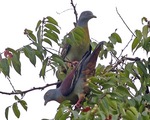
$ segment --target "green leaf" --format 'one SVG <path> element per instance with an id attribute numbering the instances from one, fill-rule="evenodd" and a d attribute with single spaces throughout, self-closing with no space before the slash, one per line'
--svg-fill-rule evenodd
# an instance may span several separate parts
<path id="1" fill-rule="evenodd" d="M 63 114 L 59 119 L 60 120 L 66 120 L 69 116 L 70 112 L 69 111 L 64 113 Z"/>
<path id="2" fill-rule="evenodd" d="M 112 33 L 110 37 L 108 38 L 113 42 L 111 43 L 116 44 L 116 42 L 121 43 L 122 43 L 121 37 L 116 33 Z"/>
<path id="3" fill-rule="evenodd" d="M 14 68 L 17 73 L 21 75 L 21 65 L 19 57 L 20 57 L 20 53 L 16 53 L 18 54 L 13 54 L 12 63 Z"/>
<path id="4" fill-rule="evenodd" d="M 139 42 L 142 38 L 142 34 L 140 30 L 136 30 L 136 32 L 135 30 L 136 36 L 139 40 Z"/>
<path id="5" fill-rule="evenodd" d="M 47 16 L 48 22 L 49 22 L 57 26 L 58 26 L 58 25 L 57 21 L 53 18 L 49 16 Z"/>
<path id="6" fill-rule="evenodd" d="M 60 32 L 56 26 L 52 24 L 47 24 L 44 26 L 51 30 L 56 32 L 57 33 L 61 34 L 60 33 Z"/>
<path id="7" fill-rule="evenodd" d="M 32 33 L 30 33 L 28 34 L 31 39 L 36 42 L 36 38 L 34 34 Z"/>
<path id="8" fill-rule="evenodd" d="M 8 106 L 5 110 L 5 118 L 8 120 L 8 115 L 10 106 L 9 108 Z"/>
<path id="9" fill-rule="evenodd" d="M 44 60 L 44 57 L 41 51 L 35 50 L 34 49 L 35 54 L 41 61 Z"/>
<path id="10" fill-rule="evenodd" d="M 145 94 L 143 97 L 144 99 L 150 103 L 150 94 Z"/>
<path id="11" fill-rule="evenodd" d="M 108 51 L 110 51 L 114 49 L 114 45 L 110 42 L 109 41 L 106 45 Z"/>
<path id="12" fill-rule="evenodd" d="M 133 71 L 133 63 L 127 63 L 125 67 L 125 71 L 126 70 L 130 73 L 134 72 Z"/>
<path id="13" fill-rule="evenodd" d="M 147 71 L 145 65 L 140 61 L 136 61 L 137 66 L 140 74 L 146 76 L 147 75 Z"/>
<path id="14" fill-rule="evenodd" d="M 20 100 L 16 95 L 14 96 L 15 100 L 19 100 L 18 101 Z"/>
<path id="15" fill-rule="evenodd" d="M 115 110 L 117 110 L 117 102 L 113 100 L 108 98 L 107 103 L 108 101 L 109 106 Z"/>
<path id="16" fill-rule="evenodd" d="M 59 108 L 55 116 L 55 119 L 58 120 L 63 113 L 61 108 Z"/>
<path id="17" fill-rule="evenodd" d="M 55 62 L 55 64 L 56 62 L 58 66 L 62 66 L 66 67 L 64 62 L 61 57 L 56 54 L 54 54 L 51 56 L 51 60 Z"/>
<path id="18" fill-rule="evenodd" d="M 127 110 L 126 113 L 126 119 L 129 120 L 137 120 L 136 116 L 129 110 Z"/>
<path id="19" fill-rule="evenodd" d="M 97 43 L 95 42 L 91 42 L 90 45 L 91 45 L 93 50 L 94 50 L 97 45 Z"/>
<path id="20" fill-rule="evenodd" d="M 136 37 L 133 42 L 132 45 L 132 51 L 136 48 L 140 41 L 137 37 Z"/>
<path id="21" fill-rule="evenodd" d="M 55 42 L 58 43 L 58 37 L 56 33 L 52 32 L 48 32 L 44 34 L 44 36 L 49 38 Z"/>
<path id="22" fill-rule="evenodd" d="M 7 48 L 7 50 L 15 54 L 17 54 L 17 50 L 16 52 L 15 50 L 11 48 Z"/>
<path id="23" fill-rule="evenodd" d="M 133 114 L 137 116 L 138 114 L 138 112 L 136 108 L 132 106 L 128 109 L 133 113 L 135 113 Z"/>
<path id="24" fill-rule="evenodd" d="M 0 60 L 0 67 L 4 75 L 9 77 L 9 74 L 10 70 L 8 61 L 5 57 L 5 59 Z"/>
<path id="25" fill-rule="evenodd" d="M 28 108 L 27 105 L 26 101 L 22 100 L 19 101 L 19 102 L 23 108 L 27 111 Z"/>
<path id="26" fill-rule="evenodd" d="M 149 26 L 145 25 L 142 30 L 143 38 L 147 38 L 148 32 L 148 27 Z"/>
<path id="27" fill-rule="evenodd" d="M 21 117 L 20 116 L 20 112 L 18 108 L 17 103 L 14 103 L 12 107 L 14 113 L 17 118 Z"/>
<path id="28" fill-rule="evenodd" d="M 39 20 L 36 26 L 36 30 L 35 28 L 36 32 L 39 27 L 42 21 L 40 20 Z"/>
<path id="29" fill-rule="evenodd" d="M 58 40 L 59 38 L 57 34 L 57 33 L 54 32 L 54 31 L 46 29 L 43 30 L 47 33 L 52 34 L 52 37 L 53 35 L 55 39 Z"/>
<path id="30" fill-rule="evenodd" d="M 127 96 L 131 96 L 128 90 L 128 89 L 123 86 L 118 86 L 116 89 L 116 91 L 120 94 L 124 96 L 124 95 Z"/>
<path id="31" fill-rule="evenodd" d="M 110 110 L 106 108 L 108 108 L 108 104 L 105 99 L 102 99 L 100 105 L 99 103 L 99 108 L 106 114 L 108 114 L 108 110 Z"/>
<path id="32" fill-rule="evenodd" d="M 37 50 L 42 51 L 42 44 L 41 31 L 41 26 L 40 26 L 37 32 L 37 37 L 38 41 Z"/>
<path id="33" fill-rule="evenodd" d="M 137 90 L 136 85 L 131 81 L 133 80 L 131 80 L 127 82 L 127 85 L 132 88 L 137 92 Z"/>
<path id="34" fill-rule="evenodd" d="M 45 38 L 42 40 L 47 43 L 51 46 L 52 46 L 52 43 L 49 39 Z"/>
<path id="35" fill-rule="evenodd" d="M 48 60 L 48 58 L 46 58 L 43 62 L 42 68 L 40 72 L 40 78 L 42 76 L 44 80 L 45 76 L 45 73 Z"/>
<path id="36" fill-rule="evenodd" d="M 29 46 L 25 46 L 23 49 L 23 50 L 25 54 L 29 59 L 31 63 L 35 66 L 36 62 L 36 59 L 34 50 L 28 45 Z"/>

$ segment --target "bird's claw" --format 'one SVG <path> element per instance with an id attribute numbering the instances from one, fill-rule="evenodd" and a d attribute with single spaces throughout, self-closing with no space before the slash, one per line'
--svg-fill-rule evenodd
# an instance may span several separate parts
<path id="1" fill-rule="evenodd" d="M 67 65 L 69 68 L 73 67 L 73 68 L 80 62 L 78 61 L 74 61 L 72 62 L 68 62 Z"/>

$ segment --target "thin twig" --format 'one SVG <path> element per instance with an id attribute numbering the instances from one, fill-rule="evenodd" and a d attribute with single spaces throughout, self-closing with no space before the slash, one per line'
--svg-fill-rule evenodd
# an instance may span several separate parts
<path id="1" fill-rule="evenodd" d="M 133 35 L 132 34 L 131 38 L 123 49 L 122 49 L 120 54 L 118 58 L 119 58 L 123 55 L 122 54 L 124 51 L 128 46 L 133 39 Z"/>
<path id="2" fill-rule="evenodd" d="M 62 81 L 50 84 L 46 84 L 45 86 L 39 87 L 34 87 L 30 89 L 23 91 L 21 91 L 17 92 L 19 91 L 13 92 L 6 92 L 0 91 L 1 94 L 9 95 L 13 95 L 20 94 L 22 95 L 32 91 L 39 90 L 43 90 L 48 87 L 54 85 L 58 85 L 56 84 L 62 83 L 60 82 Z"/>
<path id="3" fill-rule="evenodd" d="M 56 10 L 56 13 L 60 15 L 61 14 L 67 11 L 72 10 L 72 8 L 68 8 L 70 9 L 67 9 L 61 12 L 57 12 Z"/>
<path id="4" fill-rule="evenodd" d="M 73 8 L 76 20 L 76 24 L 78 21 L 78 14 L 76 8 L 76 4 L 73 3 L 73 0 L 71 0 L 71 4 Z"/>
<path id="5" fill-rule="evenodd" d="M 15 93 L 16 91 L 13 84 L 12 84 L 11 80 L 7 77 L 8 80 L 11 86 L 14 91 Z"/>
<path id="6" fill-rule="evenodd" d="M 125 25 L 132 34 L 135 38 L 136 36 L 129 27 L 121 16 L 117 9 L 117 8 L 116 6 L 116 11 L 119 16 Z"/>
<path id="7" fill-rule="evenodd" d="M 47 50 L 48 49 L 56 52 L 59 53 L 59 51 L 55 49 L 46 47 L 43 47 Z"/>

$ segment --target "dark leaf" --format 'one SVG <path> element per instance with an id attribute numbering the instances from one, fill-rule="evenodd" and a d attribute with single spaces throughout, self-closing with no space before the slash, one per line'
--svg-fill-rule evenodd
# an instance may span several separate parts
<path id="1" fill-rule="evenodd" d="M 20 58 L 20 53 L 16 53 L 18 54 L 13 54 L 12 63 L 14 68 L 17 73 L 21 75 L 21 65 L 20 60 L 19 56 Z"/>
<path id="2" fill-rule="evenodd" d="M 144 99 L 150 103 L 150 94 L 145 94 L 143 97 Z"/>
<path id="3" fill-rule="evenodd" d="M 44 60 L 44 57 L 41 51 L 35 50 L 34 49 L 35 54 L 41 61 Z"/>
<path id="4" fill-rule="evenodd" d="M 141 75 L 147 76 L 147 71 L 145 65 L 140 61 L 136 61 L 137 66 L 140 74 Z"/>
<path id="5" fill-rule="evenodd" d="M 34 34 L 32 33 L 30 33 L 28 34 L 31 39 L 36 42 L 36 38 Z"/>
<path id="6" fill-rule="evenodd" d="M 57 21 L 53 18 L 49 16 L 47 16 L 48 22 L 49 22 L 57 26 L 58 26 L 58 25 Z"/>
<path id="7" fill-rule="evenodd" d="M 27 105 L 26 101 L 22 100 L 19 101 L 19 102 L 23 108 L 27 111 L 28 108 Z"/>
<path id="8" fill-rule="evenodd" d="M 54 54 L 51 56 L 51 60 L 57 63 L 58 66 L 64 66 L 65 68 L 65 64 L 61 57 L 56 54 Z"/>
<path id="9" fill-rule="evenodd" d="M 134 72 L 133 71 L 133 63 L 127 63 L 125 67 L 125 71 L 126 70 L 130 73 Z"/>
<path id="10" fill-rule="evenodd" d="M 34 50 L 29 46 L 25 46 L 23 49 L 23 50 L 25 54 L 29 59 L 31 63 L 35 66 L 36 62 L 36 59 Z"/>
<path id="11" fill-rule="evenodd" d="M 17 118 L 21 117 L 20 116 L 20 112 L 18 108 L 17 103 L 14 103 L 12 107 L 14 113 Z"/>
<path id="12" fill-rule="evenodd" d="M 10 106 L 9 108 L 8 106 L 5 110 L 5 118 L 8 120 L 8 115 Z"/>
<path id="13" fill-rule="evenodd" d="M 36 26 L 36 30 L 35 28 L 36 32 L 39 27 L 42 21 L 40 20 L 39 20 Z"/>
<path id="14" fill-rule="evenodd" d="M 52 41 L 51 43 L 50 39 L 44 38 L 43 41 L 47 43 L 51 46 L 52 46 Z"/>
<path id="15" fill-rule="evenodd" d="M 116 89 L 117 92 L 123 96 L 131 96 L 127 88 L 126 88 L 122 86 L 118 86 Z"/>
<path id="16" fill-rule="evenodd" d="M 40 78 L 42 76 L 44 80 L 45 76 L 46 68 L 48 60 L 48 58 L 46 58 L 43 62 L 41 71 L 40 72 Z"/>
<path id="17" fill-rule="evenodd" d="M 14 96 L 15 100 L 19 101 L 20 100 L 16 95 Z"/>
<path id="18" fill-rule="evenodd" d="M 4 75 L 9 77 L 10 68 L 9 65 L 8 61 L 5 57 L 5 59 L 0 60 L 0 67 Z"/>

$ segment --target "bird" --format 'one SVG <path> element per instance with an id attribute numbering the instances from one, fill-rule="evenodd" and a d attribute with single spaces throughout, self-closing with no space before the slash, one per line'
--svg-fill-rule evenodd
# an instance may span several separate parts
<path id="1" fill-rule="evenodd" d="M 76 106 L 80 106 L 80 104 L 84 99 L 86 95 L 87 94 L 88 94 L 90 90 L 87 84 L 87 79 L 91 76 L 93 76 L 93 72 L 94 72 L 97 60 L 100 50 L 101 50 L 104 43 L 102 40 L 96 47 L 92 53 L 91 54 L 91 50 L 87 51 L 85 55 L 84 55 L 82 59 L 79 63 L 67 76 L 62 83 L 58 88 L 48 90 L 44 95 L 44 101 L 45 101 L 44 105 L 45 105 L 49 102 L 53 100 L 59 102 L 57 103 L 61 103 L 66 100 L 70 100 L 71 102 L 71 104 L 75 104 Z"/>
<path id="2" fill-rule="evenodd" d="M 90 47 L 90 38 L 88 26 L 88 21 L 93 18 L 97 18 L 96 17 L 91 11 L 83 11 L 80 15 L 78 20 L 76 24 L 76 27 L 67 34 L 67 37 L 64 37 L 64 38 L 61 45 L 62 49 L 61 51 L 61 55 L 62 59 L 66 62 L 66 67 L 62 66 L 59 66 L 57 71 L 56 74 L 57 77 L 59 81 L 63 81 L 66 76 L 66 75 L 70 73 L 70 69 L 71 71 L 75 65 L 76 66 L 86 52 L 89 51 Z M 60 82 L 57 86 L 57 88 L 59 87 L 61 83 Z"/>
<path id="3" fill-rule="evenodd" d="M 90 44 L 90 38 L 88 26 L 88 21 L 93 18 L 97 18 L 96 17 L 91 11 L 83 11 L 79 17 L 79 19 L 76 24 L 76 27 L 72 30 L 71 31 L 68 35 L 70 39 L 70 41 L 72 41 L 69 45 L 69 42 L 68 44 L 65 38 L 64 41 L 62 43 L 63 49 L 62 47 L 61 55 L 63 59 L 70 62 L 75 61 L 80 61 L 85 53 L 89 50 Z M 78 37 L 80 40 L 73 39 L 77 37 L 74 35 L 72 35 L 76 33 L 79 34 L 78 32 L 79 30 L 82 31 L 81 40 L 80 37 Z M 78 41 L 79 41 L 77 45 L 76 42 Z"/>

